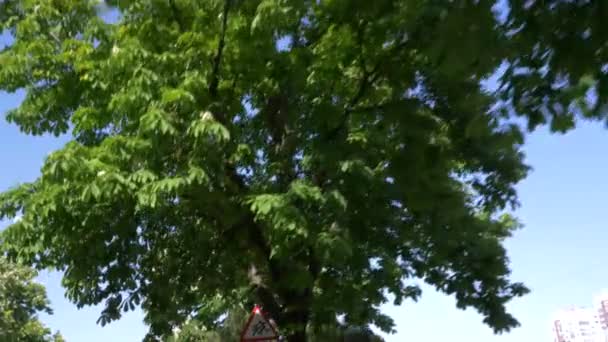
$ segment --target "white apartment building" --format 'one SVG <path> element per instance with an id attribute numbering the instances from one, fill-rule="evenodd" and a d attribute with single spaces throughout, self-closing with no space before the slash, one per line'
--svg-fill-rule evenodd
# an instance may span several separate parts
<path id="1" fill-rule="evenodd" d="M 605 290 L 598 295 L 594 297 L 594 307 L 597 311 L 600 318 L 600 322 L 603 328 L 606 333 L 608 339 L 608 290 Z"/>
<path id="2" fill-rule="evenodd" d="M 554 338 L 554 342 L 608 342 L 608 291 L 607 289 L 594 297 L 592 308 L 571 308 L 557 312 L 554 318 L 552 327 Z"/>
<path id="3" fill-rule="evenodd" d="M 554 338 L 554 342 L 607 342 L 605 334 L 603 330 L 599 313 L 593 308 L 569 308 L 571 309 L 561 310 L 555 315 L 553 327 Z"/>

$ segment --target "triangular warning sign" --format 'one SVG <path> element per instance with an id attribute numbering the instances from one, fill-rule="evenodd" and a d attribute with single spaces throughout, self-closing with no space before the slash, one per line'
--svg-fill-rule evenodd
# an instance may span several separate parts
<path id="1" fill-rule="evenodd" d="M 241 342 L 264 341 L 275 341 L 278 337 L 275 328 L 272 323 L 265 318 L 262 313 L 260 308 L 257 305 L 253 310 L 242 332 L 241 337 Z"/>

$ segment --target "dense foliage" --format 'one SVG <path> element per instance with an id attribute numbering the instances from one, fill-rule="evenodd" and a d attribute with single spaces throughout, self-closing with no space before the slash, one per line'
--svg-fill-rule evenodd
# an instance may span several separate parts
<path id="1" fill-rule="evenodd" d="M 240 342 L 240 335 L 244 325 L 248 317 L 248 312 L 239 307 L 229 309 L 227 315 L 217 322 L 212 327 L 205 323 L 194 320 L 189 321 L 174 331 L 173 335 L 166 339 L 166 342 L 224 342 Z"/>
<path id="2" fill-rule="evenodd" d="M 186 322 L 182 327 L 175 329 L 173 335 L 167 338 L 165 342 L 240 342 L 240 335 L 244 328 L 244 322 L 246 322 L 249 314 L 241 308 L 233 308 L 229 310 L 228 314 L 215 324 L 212 329 L 206 324 L 193 320 Z M 354 342 L 382 342 L 385 340 L 375 334 L 367 327 L 349 327 L 342 325 L 328 324 L 314 330 L 310 330 L 306 333 L 310 341 Z"/>
<path id="3" fill-rule="evenodd" d="M 37 315 L 41 312 L 52 314 L 44 287 L 33 280 L 36 274 L 34 270 L 8 262 L 5 258 L 0 256 L 0 341 L 11 342 L 64 342 L 60 334 L 51 335 L 51 331 L 40 322 Z"/>
<path id="4" fill-rule="evenodd" d="M 305 340 L 305 328 L 335 324 L 337 314 L 353 325 L 373 324 L 388 332 L 393 328 L 392 320 L 381 313 L 378 306 L 392 299 L 396 305 L 421 294 L 414 281 L 418 278 L 455 297 L 459 308 L 473 307 L 496 332 L 505 332 L 519 323 L 506 310 L 505 303 L 528 292 L 522 284 L 509 280 L 508 260 L 502 243 L 519 224 L 504 211 L 517 203 L 514 185 L 528 173 L 521 151 L 525 133 L 510 119 L 520 116 L 532 128 L 545 123 L 558 132 L 573 127 L 577 117 L 603 118 L 608 91 L 605 1 L 547 1 L 321 0 L 117 0 L 104 5 L 92 0 L 0 0 L 0 27 L 15 39 L 0 55 L 0 90 L 26 89 L 25 101 L 6 117 L 29 135 L 70 133 L 73 140 L 47 158 L 38 179 L 5 192 L 0 198 L 0 216 L 9 217 L 22 213 L 24 218 L 3 232 L 4 247 L 11 257 L 37 266 L 62 269 L 68 298 L 80 306 L 106 302 L 100 320 L 102 324 L 119 318 L 122 311 L 141 305 L 150 326 L 150 339 L 168 335 L 190 317 L 211 327 L 231 306 L 256 302 L 262 304 L 292 342 Z"/>

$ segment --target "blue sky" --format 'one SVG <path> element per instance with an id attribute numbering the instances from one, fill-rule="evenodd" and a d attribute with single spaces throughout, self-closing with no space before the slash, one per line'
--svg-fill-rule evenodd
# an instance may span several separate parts
<path id="1" fill-rule="evenodd" d="M 530 176 L 518 186 L 522 207 L 516 212 L 525 225 L 507 244 L 513 267 L 513 279 L 526 282 L 533 293 L 510 304 L 511 311 L 520 319 L 522 326 L 508 334 L 496 337 L 481 321 L 481 317 L 474 312 L 456 310 L 453 299 L 426 289 L 419 303 L 408 302 L 398 308 L 388 306 L 384 309 L 395 318 L 399 334 L 386 337 L 389 342 L 405 341 L 528 342 L 551 341 L 550 317 L 555 310 L 572 305 L 590 305 L 593 295 L 608 286 L 608 274 L 605 270 L 608 257 L 605 251 L 608 243 L 608 231 L 605 227 L 606 194 L 608 194 L 608 160 L 603 156 L 608 146 L 608 131 L 600 124 L 583 124 L 576 130 L 565 135 L 550 135 L 541 130 L 528 138 L 525 149 L 528 162 L 534 169 Z M 77 309 L 64 299 L 59 275 L 43 273 L 39 278 L 47 287 L 55 315 L 42 318 L 54 329 L 60 329 L 69 342 L 140 341 L 146 330 L 139 312 L 129 314 L 121 320 L 103 328 L 95 324 L 99 308 Z M 64 141 L 50 137 L 32 137 L 21 134 L 16 127 L 1 120 L 0 125 L 0 160 L 4 166 L 0 170 L 0 190 L 36 178 L 45 155 L 62 145 Z M 21 98 L 21 94 L 9 95 L 0 93 L 0 114 L 16 106 Z"/>

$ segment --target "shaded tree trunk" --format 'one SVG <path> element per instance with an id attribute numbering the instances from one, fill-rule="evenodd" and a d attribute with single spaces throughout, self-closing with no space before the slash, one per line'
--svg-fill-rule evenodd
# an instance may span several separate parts
<path id="1" fill-rule="evenodd" d="M 305 330 L 299 330 L 295 332 L 294 332 L 286 337 L 285 341 L 292 342 L 305 342 L 307 341 L 306 334 Z"/>
<path id="2" fill-rule="evenodd" d="M 277 301 L 275 295 L 262 286 L 258 286 L 256 295 L 264 311 L 269 313 L 271 318 L 277 323 L 279 332 L 284 337 L 284 341 L 295 342 L 307 342 L 307 327 L 309 323 L 311 308 L 311 291 L 308 289 L 301 293 L 296 293 L 293 291 L 285 291 L 279 297 L 283 300 L 279 300 L 280 304 Z"/>
<path id="3" fill-rule="evenodd" d="M 288 329 L 288 333 L 286 336 L 286 341 L 291 342 L 307 342 L 307 336 L 306 329 L 308 324 L 310 308 L 304 305 L 300 305 L 297 309 L 286 313 L 284 317 L 284 324 Z M 297 298 L 297 301 L 301 301 L 301 300 L 305 298 Z"/>

